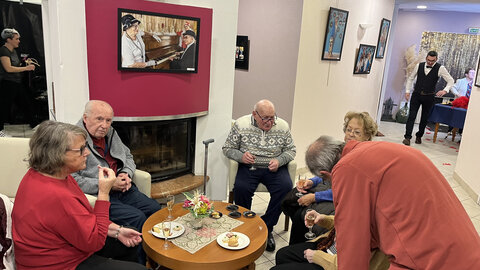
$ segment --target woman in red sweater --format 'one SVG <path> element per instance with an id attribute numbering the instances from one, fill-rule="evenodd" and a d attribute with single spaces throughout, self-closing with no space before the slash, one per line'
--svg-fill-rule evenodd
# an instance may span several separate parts
<path id="1" fill-rule="evenodd" d="M 12 216 L 12 231 L 17 269 L 146 269 L 141 265 L 123 260 L 136 261 L 136 246 L 142 241 L 140 233 L 132 229 L 122 227 L 109 221 L 109 192 L 115 180 L 115 174 L 111 169 L 99 167 L 99 188 L 97 201 L 93 210 L 86 197 L 70 174 L 86 167 L 86 157 L 91 153 L 85 148 L 86 138 L 85 131 L 76 126 L 60 122 L 46 121 L 40 124 L 30 141 L 29 166 L 30 168 L 22 180 L 17 191 Z"/>

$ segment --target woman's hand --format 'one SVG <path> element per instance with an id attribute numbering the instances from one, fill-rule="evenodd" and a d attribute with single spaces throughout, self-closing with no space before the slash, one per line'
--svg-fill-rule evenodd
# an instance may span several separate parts
<path id="1" fill-rule="evenodd" d="M 122 242 L 125 246 L 129 247 L 133 247 L 136 246 L 142 242 L 141 234 L 142 236 L 142 234 L 133 229 L 122 227 L 119 232 L 118 236 L 118 240 Z"/>
<path id="2" fill-rule="evenodd" d="M 315 194 L 313 193 L 309 193 L 311 194 L 307 194 L 299 198 L 297 201 L 300 206 L 308 206 L 315 202 Z"/>
<path id="3" fill-rule="evenodd" d="M 308 260 L 309 263 L 313 263 L 313 256 L 316 251 L 311 249 L 307 249 L 305 250 L 304 251 L 304 258 Z"/>
<path id="4" fill-rule="evenodd" d="M 116 180 L 116 176 L 114 172 L 114 171 L 109 168 L 98 166 L 99 171 L 98 174 L 98 199 L 103 200 L 109 200 L 109 193 L 112 187 Z"/>
<path id="5" fill-rule="evenodd" d="M 307 193 L 307 190 L 313 187 L 313 181 L 309 179 L 306 179 L 302 186 L 301 183 L 303 181 L 297 181 L 296 185 L 296 189 L 300 192 L 303 193 Z"/>
<path id="6" fill-rule="evenodd" d="M 25 67 L 26 71 L 31 71 L 35 70 L 35 66 L 33 64 L 29 64 Z"/>

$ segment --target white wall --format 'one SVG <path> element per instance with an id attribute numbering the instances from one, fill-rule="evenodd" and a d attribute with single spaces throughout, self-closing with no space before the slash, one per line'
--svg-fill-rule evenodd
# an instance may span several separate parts
<path id="1" fill-rule="evenodd" d="M 479 160 L 480 146 L 478 142 L 478 134 L 480 134 L 480 127 L 478 124 L 480 120 L 480 88 L 474 86 L 472 90 L 472 94 L 470 98 L 468 109 L 460 146 L 455 169 L 455 177 L 465 189 L 469 195 L 479 203 L 480 197 L 480 167 L 478 164 Z"/>
<path id="2" fill-rule="evenodd" d="M 195 174 L 203 174 L 204 148 L 202 141 L 213 137 L 216 141 L 209 146 L 208 174 L 210 178 L 208 193 L 213 199 L 225 199 L 227 191 L 227 162 L 222 153 L 221 148 L 230 128 L 231 122 L 234 78 L 234 56 L 237 26 L 238 0 L 224 0 L 220 1 L 210 0 L 168 0 L 158 2 L 209 8 L 213 8 L 212 45 L 210 88 L 210 101 L 209 114 L 197 120 L 197 129 L 195 167 Z M 55 105 L 57 120 L 72 123 L 77 122 L 83 110 L 84 104 L 89 100 L 86 38 L 85 5 L 84 1 L 72 0 L 42 0 L 47 62 L 49 69 L 47 76 L 49 89 L 50 109 Z M 54 85 L 55 103 L 52 102 L 52 81 Z"/>
<path id="3" fill-rule="evenodd" d="M 343 139 L 342 125 L 344 116 L 347 111 L 366 111 L 374 118 L 376 117 L 381 88 L 385 59 L 375 59 L 372 65 L 371 73 L 367 75 L 353 75 L 354 63 L 359 44 L 367 44 L 376 46 L 380 25 L 382 18 L 392 19 L 394 7 L 394 0 L 365 0 L 361 1 L 351 0 L 324 1 L 304 0 L 299 53 L 292 122 L 292 133 L 297 149 L 297 155 L 296 159 L 299 168 L 305 167 L 304 155 L 308 145 L 321 135 L 329 135 L 339 139 Z M 349 11 L 346 32 L 341 61 L 329 61 L 321 60 L 321 56 L 328 14 L 330 6 Z M 359 27 L 359 23 L 370 23 L 373 27 L 367 28 L 363 36 Z"/>

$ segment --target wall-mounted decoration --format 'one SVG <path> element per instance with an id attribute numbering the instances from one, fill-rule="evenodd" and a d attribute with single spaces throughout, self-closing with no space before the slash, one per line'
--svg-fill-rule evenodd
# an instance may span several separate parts
<path id="1" fill-rule="evenodd" d="M 384 58 L 385 51 L 388 38 L 389 30 L 391 22 L 390 20 L 383 18 L 381 22 L 379 33 L 378 41 L 377 44 L 377 48 L 375 56 L 375 58 Z"/>
<path id="2" fill-rule="evenodd" d="M 324 43 L 322 55 L 322 60 L 332 60 L 337 61 L 341 60 L 341 57 L 345 35 L 346 26 L 348 17 L 348 11 L 338 9 L 330 7 L 327 24 Z"/>
<path id="3" fill-rule="evenodd" d="M 480 87 L 480 59 L 479 59 L 476 72 L 475 85 L 475 86 Z"/>
<path id="4" fill-rule="evenodd" d="M 248 70 L 249 66 L 249 43 L 248 36 L 237 36 L 236 44 L 235 61 L 235 68 L 240 69 Z"/>
<path id="5" fill-rule="evenodd" d="M 183 72 L 196 73 L 198 65 L 198 56 L 200 25 L 200 19 L 196 18 L 134 10 L 122 9 L 118 8 L 118 70 L 157 72 Z"/>
<path id="6" fill-rule="evenodd" d="M 376 47 L 371 45 L 360 44 L 360 45 L 356 59 L 353 74 L 369 74 L 370 72 L 374 56 Z"/>

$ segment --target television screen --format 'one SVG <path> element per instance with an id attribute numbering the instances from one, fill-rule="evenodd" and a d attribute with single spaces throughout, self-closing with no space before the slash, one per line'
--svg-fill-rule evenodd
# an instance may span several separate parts
<path id="1" fill-rule="evenodd" d="M 118 9 L 118 69 L 124 71 L 161 72 L 179 72 L 196 73 L 198 65 L 198 51 L 200 23 L 200 19 L 196 18 L 134 10 Z"/>

